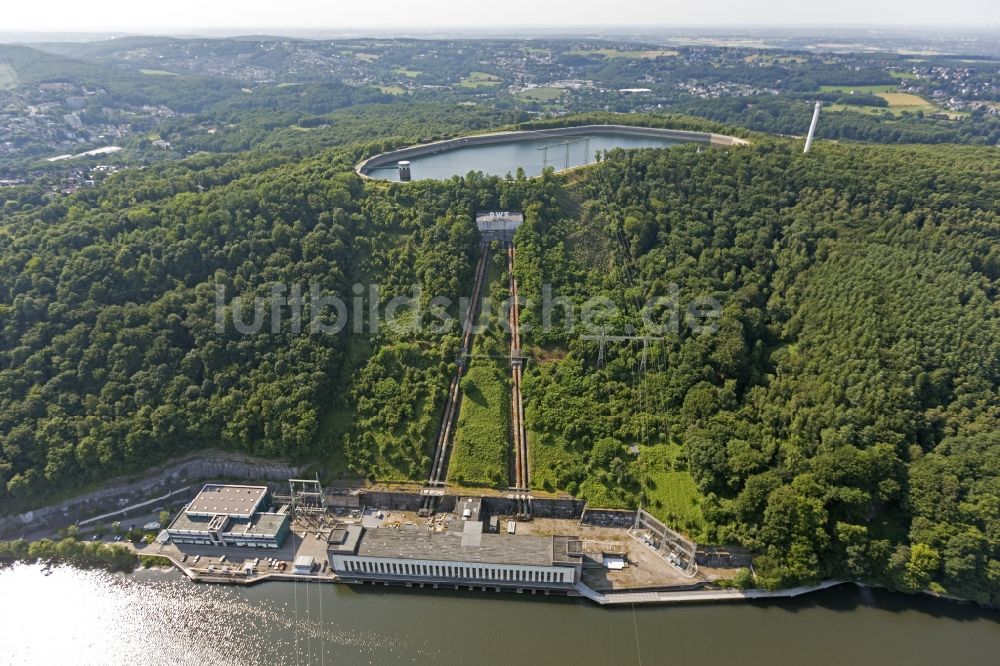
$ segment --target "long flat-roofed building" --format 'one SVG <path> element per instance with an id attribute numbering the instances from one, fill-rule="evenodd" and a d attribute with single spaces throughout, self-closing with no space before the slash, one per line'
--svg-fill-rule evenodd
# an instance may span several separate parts
<path id="1" fill-rule="evenodd" d="M 271 504 L 267 486 L 252 486 L 207 484 L 180 514 L 174 520 L 166 530 L 170 541 L 179 544 L 254 547 L 275 549 L 281 547 L 290 527 L 288 514 L 263 511 Z"/>
<path id="2" fill-rule="evenodd" d="M 465 521 L 463 529 L 438 532 L 415 526 L 392 528 L 368 529 L 356 524 L 333 531 L 328 551 L 329 559 L 335 573 L 345 580 L 364 580 L 470 584 L 499 587 L 559 589 L 570 588 L 579 581 L 582 570 L 582 553 L 579 539 L 563 536 L 513 536 L 483 533 L 481 521 Z"/>

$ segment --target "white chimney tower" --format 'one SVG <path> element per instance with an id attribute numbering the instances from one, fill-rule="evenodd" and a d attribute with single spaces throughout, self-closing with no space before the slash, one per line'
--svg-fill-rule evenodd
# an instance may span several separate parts
<path id="1" fill-rule="evenodd" d="M 813 139 L 815 130 L 818 122 L 821 106 L 821 102 L 817 101 L 814 108 L 814 111 L 804 147 L 804 153 L 808 153 L 810 149 Z"/>

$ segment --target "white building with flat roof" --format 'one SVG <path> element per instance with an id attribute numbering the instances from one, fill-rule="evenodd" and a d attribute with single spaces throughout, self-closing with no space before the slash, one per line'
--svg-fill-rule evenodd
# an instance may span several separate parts
<path id="1" fill-rule="evenodd" d="M 493 240 L 511 240 L 516 230 L 524 221 L 523 213 L 519 211 L 488 211 L 476 213 L 476 224 L 481 236 L 484 241 Z"/>
<path id="2" fill-rule="evenodd" d="M 206 484 L 198 494 L 165 530 L 172 543 L 179 544 L 250 547 L 276 549 L 281 547 L 290 528 L 289 514 L 264 511 L 269 508 L 270 498 L 268 487 L 219 484 Z"/>
<path id="3" fill-rule="evenodd" d="M 254 486 L 211 484 L 206 484 L 186 509 L 186 513 L 192 517 L 211 517 L 222 514 L 240 518 L 248 518 L 257 512 L 268 493 L 268 488 L 264 486 Z"/>

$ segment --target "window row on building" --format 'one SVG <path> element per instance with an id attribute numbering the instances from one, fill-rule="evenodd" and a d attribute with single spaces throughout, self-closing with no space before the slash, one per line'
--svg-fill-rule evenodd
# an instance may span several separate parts
<path id="1" fill-rule="evenodd" d="M 179 544 L 212 545 L 219 545 L 245 547 L 278 549 L 279 545 L 274 541 L 269 539 L 259 541 L 247 540 L 238 540 L 228 539 L 221 542 L 217 542 L 210 539 L 187 537 L 171 535 L 170 538 L 171 542 Z"/>
<path id="2" fill-rule="evenodd" d="M 460 579 L 501 582 L 546 583 L 573 583 L 574 569 L 564 567 L 540 568 L 527 568 L 514 565 L 504 565 L 473 563 L 438 563 L 344 558 L 340 567 L 344 573 L 368 574 L 445 579 Z"/>

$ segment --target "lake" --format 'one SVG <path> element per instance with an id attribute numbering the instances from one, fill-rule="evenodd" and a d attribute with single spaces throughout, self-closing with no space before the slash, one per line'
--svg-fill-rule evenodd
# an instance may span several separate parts
<path id="1" fill-rule="evenodd" d="M 147 570 L 124 575 L 59 566 L 48 572 L 39 564 L 20 564 L 0 569 L 0 594 L 5 608 L 0 626 L 0 663 L 27 664 L 453 664 L 457 663 L 638 664 L 718 664 L 728 660 L 735 665 L 863 664 L 950 665 L 997 664 L 1000 651 L 1000 614 L 970 606 L 848 586 L 788 601 L 605 609 L 577 599 L 532 597 L 504 594 L 299 583 L 266 583 L 247 588 L 192 583 L 173 570 Z"/>
<path id="2" fill-rule="evenodd" d="M 528 177 L 539 176 L 546 164 L 560 170 L 593 162 L 596 152 L 618 148 L 667 148 L 675 146 L 682 142 L 663 138 L 635 136 L 622 134 L 602 133 L 588 136 L 559 137 L 527 139 L 515 142 L 481 145 L 462 146 L 435 154 L 410 158 L 412 179 L 447 179 L 456 175 L 463 176 L 472 171 L 481 171 L 488 175 L 505 176 L 509 173 L 514 175 L 520 166 Z M 367 174 L 374 179 L 399 181 L 398 167 L 393 164 L 371 169 Z M 548 151 L 541 150 L 550 145 Z"/>

